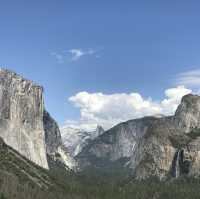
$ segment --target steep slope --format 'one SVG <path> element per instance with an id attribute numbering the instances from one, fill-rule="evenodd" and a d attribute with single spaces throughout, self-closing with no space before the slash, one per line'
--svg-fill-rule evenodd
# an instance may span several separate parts
<path id="1" fill-rule="evenodd" d="M 200 118 L 200 97 L 195 95 L 188 95 L 183 97 L 182 101 L 177 110 L 174 116 L 168 117 L 147 117 L 129 121 L 120 124 L 107 131 L 102 135 L 97 138 L 87 146 L 83 150 L 76 158 L 79 170 L 85 170 L 89 168 L 102 169 L 107 171 L 117 165 L 119 169 L 124 168 L 128 168 L 132 170 L 132 174 L 138 179 L 145 178 L 152 176 L 156 176 L 162 179 L 169 176 L 178 177 L 181 175 L 189 175 L 198 176 L 200 168 L 200 150 L 199 152 L 200 136 L 199 124 Z"/>
<path id="2" fill-rule="evenodd" d="M 6 198 L 27 199 L 31 199 L 35 198 L 40 199 L 46 198 L 51 199 L 60 198 L 64 198 L 65 191 L 59 183 L 54 177 L 50 175 L 49 171 L 40 167 L 33 163 L 5 144 L 3 140 L 0 137 L 0 191 Z"/>

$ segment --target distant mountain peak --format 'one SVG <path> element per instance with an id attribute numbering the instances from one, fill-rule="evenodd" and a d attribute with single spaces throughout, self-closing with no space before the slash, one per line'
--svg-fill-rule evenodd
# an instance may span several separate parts
<path id="1" fill-rule="evenodd" d="M 72 157 L 74 157 L 79 154 L 84 147 L 89 143 L 89 141 L 94 139 L 104 133 L 104 130 L 102 126 L 98 125 L 97 125 L 96 129 L 89 131 L 88 131 L 81 129 L 69 127 L 65 127 L 61 128 L 61 133 L 63 142 L 65 146 L 69 151 Z"/>

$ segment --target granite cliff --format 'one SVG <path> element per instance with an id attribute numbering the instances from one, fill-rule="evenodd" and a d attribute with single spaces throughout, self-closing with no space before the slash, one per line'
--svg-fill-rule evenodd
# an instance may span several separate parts
<path id="1" fill-rule="evenodd" d="M 62 144 L 59 128 L 57 124 L 44 107 L 43 92 L 43 88 L 29 80 L 25 79 L 19 75 L 13 72 L 6 69 L 0 69 L 0 137 L 4 140 L 6 144 L 12 147 L 22 155 L 33 162 L 42 167 L 48 169 L 49 167 L 48 160 L 47 156 L 52 158 L 55 161 L 59 160 L 61 162 L 68 164 L 68 157 L 67 152 L 63 151 L 64 146 Z"/>
<path id="2" fill-rule="evenodd" d="M 43 112 L 44 108 L 42 91 L 43 93 L 43 88 L 35 84 L 31 81 L 25 79 L 15 73 L 5 69 L 0 69 L 0 135 L 7 144 L 12 147 L 27 158 L 39 165 L 45 168 L 48 168 L 46 153 L 45 136 L 43 122 Z"/>

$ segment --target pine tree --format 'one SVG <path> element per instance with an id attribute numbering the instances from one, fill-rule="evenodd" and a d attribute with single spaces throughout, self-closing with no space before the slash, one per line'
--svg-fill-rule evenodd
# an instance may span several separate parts
<path id="1" fill-rule="evenodd" d="M 6 199 L 6 198 L 2 192 L 0 195 L 0 199 Z"/>

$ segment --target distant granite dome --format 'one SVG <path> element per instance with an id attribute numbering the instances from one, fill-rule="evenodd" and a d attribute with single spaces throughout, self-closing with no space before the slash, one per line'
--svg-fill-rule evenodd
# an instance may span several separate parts
<path id="1" fill-rule="evenodd" d="M 97 125 L 96 129 L 93 131 L 88 132 L 77 128 L 65 127 L 61 128 L 61 133 L 63 142 L 67 150 L 70 154 L 73 157 L 77 156 L 88 143 L 92 140 L 104 133 L 104 129 L 101 126 Z"/>

